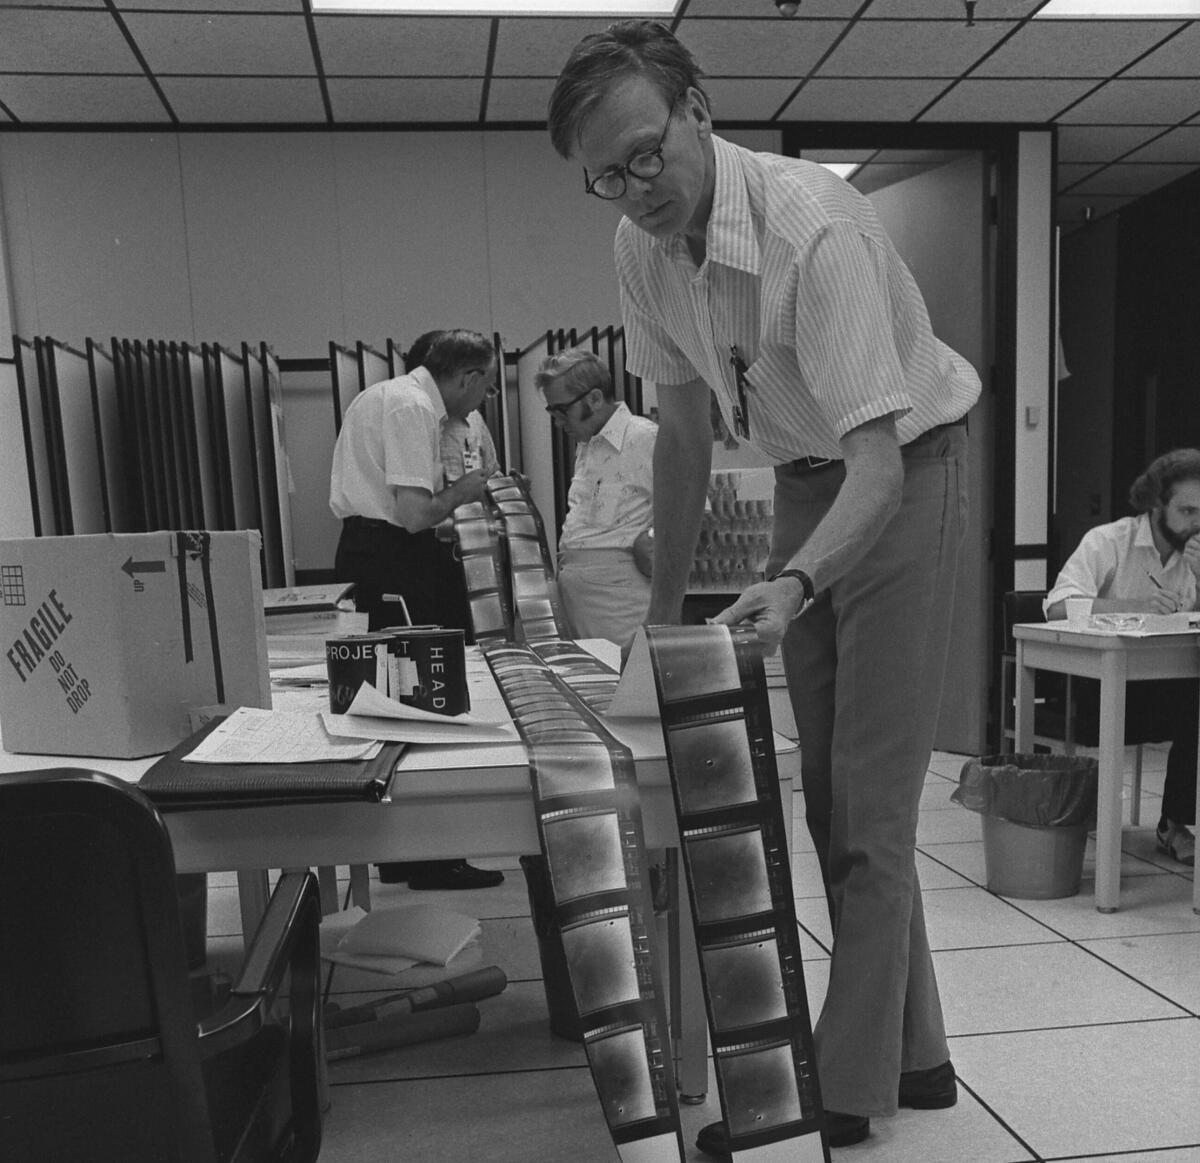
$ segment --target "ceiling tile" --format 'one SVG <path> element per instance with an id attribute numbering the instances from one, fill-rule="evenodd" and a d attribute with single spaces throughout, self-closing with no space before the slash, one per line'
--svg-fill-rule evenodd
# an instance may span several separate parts
<path id="1" fill-rule="evenodd" d="M 767 79 L 761 80 L 716 78 L 705 80 L 705 88 L 710 98 L 712 116 L 718 128 L 722 122 L 745 120 L 769 120 L 789 98 L 795 89 L 797 83 L 790 79 Z"/>
<path id="2" fill-rule="evenodd" d="M 494 60 L 494 73 L 501 76 L 540 76 L 556 78 L 574 46 L 585 36 L 605 30 L 609 20 L 565 19 L 548 21 L 531 18 L 506 18 L 500 22 Z"/>
<path id="3" fill-rule="evenodd" d="M 1063 164 L 1059 163 L 1055 171 L 1055 189 L 1061 191 L 1067 190 L 1088 176 L 1095 173 L 1101 168 L 1101 164 L 1093 163 Z"/>
<path id="4" fill-rule="evenodd" d="M 1032 21 L 1022 27 L 974 72 L 973 76 L 1044 77 L 1107 77 L 1119 71 L 1178 27 L 1177 23 L 1149 21 L 1050 21 Z"/>
<path id="5" fill-rule="evenodd" d="M 0 75 L 0 100 L 20 122 L 81 123 L 170 122 L 167 113 L 149 81 L 143 77 L 39 76 Z"/>
<path id="6" fill-rule="evenodd" d="M 961 22 L 889 21 L 860 21 L 854 25 L 821 68 L 821 75 L 869 77 L 898 76 L 957 77 L 971 68 L 981 55 L 991 49 L 1011 28 L 1009 24 L 994 22 L 968 27 Z"/>
<path id="7" fill-rule="evenodd" d="M 486 70 L 491 21 L 477 18 L 395 18 L 363 16 L 316 17 L 317 38 L 324 70 L 328 76 L 397 76 L 434 75 L 442 77 L 483 76 Z"/>
<path id="8" fill-rule="evenodd" d="M 553 86 L 552 78 L 494 78 L 488 89 L 487 121 L 535 121 L 544 123 L 546 119 L 547 105 Z"/>
<path id="9" fill-rule="evenodd" d="M 164 77 L 159 81 L 175 115 L 182 123 L 243 123 L 250 122 L 273 123 L 323 123 L 327 120 L 317 78 L 241 77 Z"/>
<path id="10" fill-rule="evenodd" d="M 970 78 L 958 83 L 927 112 L 921 118 L 925 121 L 982 121 L 1043 122 L 1053 119 L 1056 113 L 1088 91 L 1095 83 L 1089 80 L 978 80 Z"/>
<path id="11" fill-rule="evenodd" d="M 1116 79 L 1109 82 L 1075 106 L 1063 113 L 1059 119 L 1063 123 L 1173 125 L 1192 118 L 1200 107 L 1200 89 L 1195 80 Z"/>
<path id="12" fill-rule="evenodd" d="M 781 115 L 783 119 L 844 121 L 855 120 L 909 121 L 945 87 L 945 81 L 897 79 L 886 81 L 818 78 L 808 82 Z"/>
<path id="13" fill-rule="evenodd" d="M 410 78 L 332 78 L 327 82 L 335 122 L 478 122 L 482 100 L 482 81 L 478 79 Z"/>
<path id="14" fill-rule="evenodd" d="M 141 74 L 142 69 L 115 21 L 108 12 L 68 10 L 22 10 L 0 7 L 0 71 L 51 72 L 69 73 L 76 72 Z"/>
<path id="15" fill-rule="evenodd" d="M 1200 165 L 1200 125 L 1187 125 L 1170 130 L 1132 153 L 1125 160 L 1132 162 L 1176 162 Z"/>
<path id="16" fill-rule="evenodd" d="M 1085 211 L 1091 210 L 1093 223 L 1099 219 L 1118 210 L 1133 201 L 1132 197 L 1116 196 L 1090 197 L 1072 194 L 1068 194 L 1055 197 L 1055 221 L 1067 227 L 1086 228 L 1089 223 L 1084 219 Z"/>
<path id="17" fill-rule="evenodd" d="M 1188 165 L 1164 164 L 1139 164 L 1117 163 L 1103 169 L 1074 187 L 1070 192 L 1082 195 L 1113 195 L 1138 197 L 1164 186 L 1192 172 L 1195 167 Z"/>
<path id="18" fill-rule="evenodd" d="M 767 21 L 747 22 L 704 20 L 688 20 L 679 32 L 681 37 L 707 77 L 785 77 L 797 79 L 809 73 L 835 41 L 843 26 L 839 21 Z"/>
<path id="19" fill-rule="evenodd" d="M 720 16 L 739 17 L 766 11 L 773 19 L 781 22 L 786 19 L 770 11 L 774 0 L 689 0 L 681 26 L 681 30 L 691 18 Z M 851 18 L 862 6 L 862 0 L 803 0 L 800 13 L 789 22 L 801 22 L 813 18 Z"/>
<path id="20" fill-rule="evenodd" d="M 114 0 L 115 6 L 123 10 L 150 9 L 168 11 L 208 11 L 221 10 L 228 11 L 235 8 L 240 13 L 263 11 L 302 13 L 304 8 L 303 0 Z"/>
<path id="21" fill-rule="evenodd" d="M 859 149 L 805 148 L 800 151 L 801 158 L 821 163 L 863 163 L 873 156 L 877 152 L 872 149 Z"/>
<path id="22" fill-rule="evenodd" d="M 1192 23 L 1129 69 L 1127 76 L 1158 76 L 1195 77 L 1200 76 L 1200 21 Z"/>
<path id="23" fill-rule="evenodd" d="M 315 75 L 316 70 L 303 16 L 248 15 L 224 13 L 216 15 L 137 12 L 127 14 L 124 19 L 141 52 L 154 73 L 187 74 L 270 74 Z"/>
<path id="24" fill-rule="evenodd" d="M 1141 145 L 1162 131 L 1157 127 L 1135 126 L 1064 126 L 1058 132 L 1058 158 L 1060 162 L 1110 161 Z"/>
<path id="25" fill-rule="evenodd" d="M 965 9 L 960 0 L 938 0 L 937 4 L 926 0 L 873 0 L 865 15 L 869 18 L 892 18 L 901 17 L 911 19 L 944 18 L 947 12 L 957 9 L 965 24 Z M 993 18 L 1015 19 L 1027 16 L 1042 4 L 1045 0 L 983 0 L 977 6 L 975 16 L 977 25 Z"/>

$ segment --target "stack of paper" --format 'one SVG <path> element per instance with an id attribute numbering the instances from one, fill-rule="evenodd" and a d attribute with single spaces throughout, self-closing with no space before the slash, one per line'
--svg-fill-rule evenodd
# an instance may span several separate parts
<path id="1" fill-rule="evenodd" d="M 360 739 L 437 744 L 516 741 L 519 737 L 510 722 L 484 718 L 476 714 L 442 715 L 397 702 L 368 684 L 362 684 L 345 715 L 322 711 L 322 718 L 326 729 L 331 735 L 346 739 Z"/>
<path id="2" fill-rule="evenodd" d="M 325 639 L 338 635 L 367 632 L 369 621 L 368 614 L 356 612 L 351 597 L 353 583 L 334 583 L 330 585 L 301 586 L 267 589 L 263 591 L 269 661 L 272 666 L 299 665 L 323 661 Z"/>
<path id="3" fill-rule="evenodd" d="M 401 974 L 414 980 L 418 976 L 433 980 L 453 976 L 479 963 L 483 953 L 478 941 L 480 926 L 477 919 L 434 905 L 381 907 L 366 913 L 357 906 L 322 921 L 323 957 L 329 961 L 388 975 Z"/>

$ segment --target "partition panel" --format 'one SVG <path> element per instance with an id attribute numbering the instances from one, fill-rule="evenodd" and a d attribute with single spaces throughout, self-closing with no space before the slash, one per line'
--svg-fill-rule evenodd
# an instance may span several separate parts
<path id="1" fill-rule="evenodd" d="M 356 347 L 357 358 L 359 369 L 359 391 L 363 390 L 372 385 L 392 378 L 395 374 L 391 360 L 391 352 L 386 356 L 376 351 L 362 341 L 358 341 Z"/>
<path id="2" fill-rule="evenodd" d="M 228 468 L 233 507 L 233 529 L 261 528 L 261 517 L 255 475 L 249 412 L 246 401 L 243 366 L 237 357 L 218 345 L 209 348 L 223 410 L 223 435 L 228 454 Z"/>
<path id="3" fill-rule="evenodd" d="M 97 468 L 105 530 L 111 532 L 130 532 L 135 530 L 137 523 L 131 512 L 126 479 L 124 442 L 115 370 L 112 356 L 91 338 L 84 341 L 97 452 Z"/>
<path id="4" fill-rule="evenodd" d="M 99 432 L 93 405 L 88 356 L 52 339 L 47 339 L 43 348 L 47 368 L 61 423 L 61 445 L 64 473 L 64 495 L 68 508 L 70 532 L 75 534 L 108 532 L 104 478 L 101 469 Z"/>
<path id="5" fill-rule="evenodd" d="M 199 448 L 191 390 L 183 345 L 174 341 L 164 344 L 172 411 L 178 437 L 179 477 L 181 484 L 181 508 L 186 528 L 205 529 L 205 508 L 199 468 Z"/>
<path id="6" fill-rule="evenodd" d="M 330 355 L 329 359 L 335 424 L 335 432 L 339 432 L 345 412 L 360 389 L 360 376 L 357 352 L 346 349 L 331 341 L 329 347 Z"/>
<path id="7" fill-rule="evenodd" d="M 214 409 L 206 367 L 205 353 L 184 342 L 180 346 L 179 358 L 185 400 L 191 412 L 191 426 L 194 437 L 196 453 L 196 468 L 203 528 L 209 530 L 229 529 L 221 486 L 221 465 L 215 436 Z"/>
<path id="8" fill-rule="evenodd" d="M 242 344 L 242 360 L 247 414 L 250 433 L 250 450 L 259 518 L 258 527 L 262 535 L 263 585 L 269 587 L 284 586 L 283 550 L 279 522 L 279 506 L 276 488 L 274 447 L 265 373 L 260 352 L 254 352 L 246 342 Z"/>
<path id="9" fill-rule="evenodd" d="M 45 438 L 56 532 L 61 535 L 68 535 L 72 532 L 68 485 L 62 437 L 62 421 L 52 363 L 48 353 L 48 340 L 34 337 L 35 364 L 37 368 Z"/>
<path id="10" fill-rule="evenodd" d="M 264 341 L 260 346 L 260 360 L 263 371 L 270 424 L 270 443 L 273 472 L 273 495 L 278 517 L 282 560 L 283 580 L 275 584 L 290 586 L 295 584 L 295 553 L 291 511 L 291 496 L 294 491 L 291 475 L 285 435 L 282 384 L 278 358 Z"/>
<path id="11" fill-rule="evenodd" d="M 139 442 L 143 483 L 148 486 L 149 500 L 148 507 L 152 520 L 149 530 L 178 528 L 177 518 L 172 515 L 167 484 L 167 470 L 163 449 L 163 427 L 151 354 L 140 340 L 134 340 L 128 349 L 131 363 L 134 407 L 139 421 L 140 438 Z"/>
<path id="12" fill-rule="evenodd" d="M 126 495 L 129 499 L 130 531 L 144 531 L 154 528 L 152 520 L 150 486 L 143 478 L 144 464 L 142 456 L 142 416 L 136 398 L 136 373 L 131 342 L 113 337 L 111 344 L 121 437 L 121 468 Z"/>

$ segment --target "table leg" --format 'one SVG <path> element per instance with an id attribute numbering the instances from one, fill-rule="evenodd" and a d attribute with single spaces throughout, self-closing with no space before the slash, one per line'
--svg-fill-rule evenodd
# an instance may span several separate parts
<path id="1" fill-rule="evenodd" d="M 1096 908 L 1103 913 L 1115 912 L 1119 908 L 1125 719 L 1126 657 L 1124 651 L 1104 651 L 1101 673 L 1095 887 Z"/>
<path id="2" fill-rule="evenodd" d="M 1193 903 L 1193 912 L 1200 915 L 1200 875 L 1194 874 Z M 1196 802 L 1198 812 L 1200 812 L 1200 764 L 1198 764 L 1197 775 Z M 1193 817 L 1194 820 L 1200 820 L 1200 814 Z M 1197 753 L 1200 754 L 1200 748 Z"/>
<path id="3" fill-rule="evenodd" d="M 1034 686 L 1035 682 L 1035 670 L 1024 665 L 1024 641 L 1019 639 L 1016 642 L 1015 675 L 1014 750 L 1018 753 L 1028 753 L 1032 751 L 1034 730 L 1035 698 Z"/>
<path id="4" fill-rule="evenodd" d="M 259 924 L 266 910 L 270 895 L 269 877 L 267 870 L 239 870 L 237 874 L 240 909 L 244 944 L 248 944 L 257 930 Z"/>

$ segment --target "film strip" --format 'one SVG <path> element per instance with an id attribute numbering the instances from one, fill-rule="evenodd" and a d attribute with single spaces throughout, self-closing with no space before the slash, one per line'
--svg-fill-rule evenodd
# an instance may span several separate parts
<path id="1" fill-rule="evenodd" d="M 753 627 L 703 626 L 647 628 L 697 941 L 718 1089 L 732 1156 L 739 1161 L 828 1163 L 829 1159 L 795 913 L 788 848 L 760 647 Z"/>
<path id="2" fill-rule="evenodd" d="M 483 501 L 460 506 L 453 512 L 450 524 L 450 534 L 455 544 L 455 555 L 462 564 L 475 642 L 508 641 L 513 637 L 513 620 L 510 588 L 498 528 L 498 520 Z"/>
<path id="3" fill-rule="evenodd" d="M 613 1142 L 623 1163 L 677 1163 L 683 1156 L 663 983 L 652 946 L 654 921 L 634 765 L 630 752 L 607 732 L 601 722 L 544 657 L 527 645 L 484 643 L 482 648 L 527 749 L 540 839 L 572 986 L 583 1027 L 585 1048 L 594 1083 Z M 565 666 L 565 655 L 546 644 L 547 652 Z M 578 647 L 558 640 L 553 647 Z"/>
<path id="4" fill-rule="evenodd" d="M 554 583 L 554 566 L 550 556 L 543 521 L 529 494 L 527 483 L 520 475 L 493 476 L 488 482 L 489 500 L 503 530 L 515 625 L 519 630 L 519 640 L 530 642 L 546 639 L 563 639 L 567 632 L 559 608 Z"/>

